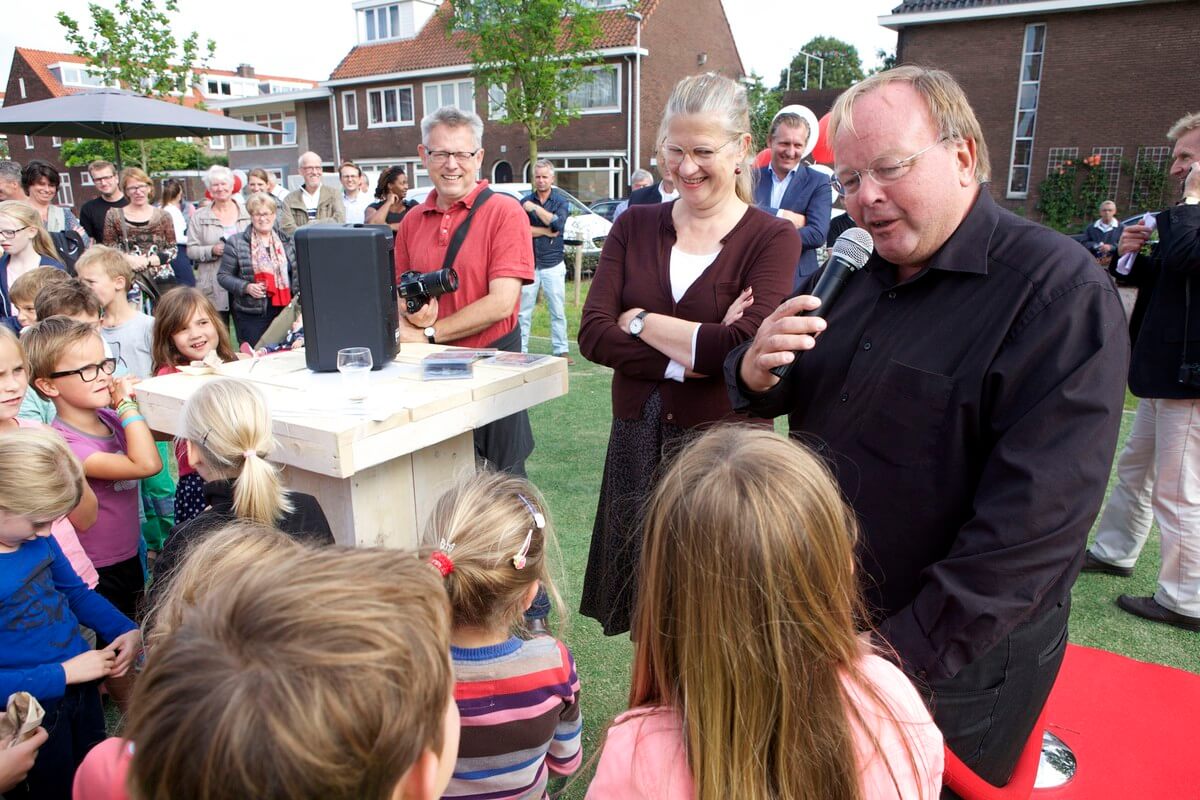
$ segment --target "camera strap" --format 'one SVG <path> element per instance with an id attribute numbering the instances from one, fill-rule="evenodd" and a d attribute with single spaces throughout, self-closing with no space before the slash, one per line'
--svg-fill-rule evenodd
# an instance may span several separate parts
<path id="1" fill-rule="evenodd" d="M 443 269 L 452 267 L 456 259 L 458 253 L 470 227 L 471 222 L 476 212 L 494 193 L 489 187 L 484 187 L 476 197 L 463 222 L 457 227 L 452 236 L 442 264 Z"/>

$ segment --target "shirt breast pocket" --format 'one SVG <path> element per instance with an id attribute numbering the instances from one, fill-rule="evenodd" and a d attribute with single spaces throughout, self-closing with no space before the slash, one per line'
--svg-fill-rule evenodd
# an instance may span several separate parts
<path id="1" fill-rule="evenodd" d="M 952 377 L 926 371 L 891 360 L 884 369 L 869 408 L 864 418 L 859 438 L 862 447 L 886 463 L 903 467 L 927 466 L 935 462 L 941 436 L 947 421 L 947 413 L 954 386 Z"/>
<path id="2" fill-rule="evenodd" d="M 736 281 L 717 282 L 714 287 L 714 296 L 715 308 L 718 320 L 723 319 L 730 306 L 742 290 L 741 284 Z"/>

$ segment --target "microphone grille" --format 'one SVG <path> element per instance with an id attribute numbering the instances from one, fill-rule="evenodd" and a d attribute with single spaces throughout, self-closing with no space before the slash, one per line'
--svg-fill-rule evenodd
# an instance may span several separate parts
<path id="1" fill-rule="evenodd" d="M 839 256 L 859 269 L 865 265 L 874 249 L 873 239 L 867 231 L 861 228 L 855 227 L 845 231 L 837 238 L 832 248 L 833 254 Z"/>

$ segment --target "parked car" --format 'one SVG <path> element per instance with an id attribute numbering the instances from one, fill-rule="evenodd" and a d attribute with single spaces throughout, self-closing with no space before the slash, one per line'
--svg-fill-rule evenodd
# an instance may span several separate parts
<path id="1" fill-rule="evenodd" d="M 568 268 L 568 277 L 573 277 L 573 262 L 576 248 L 582 245 L 583 251 L 582 273 L 586 276 L 594 273 L 601 250 L 612 226 L 611 222 L 590 209 L 581 200 L 555 186 L 567 199 L 571 211 L 564 229 L 565 258 Z M 518 200 L 533 191 L 529 183 L 491 183 L 490 188 L 494 191 L 504 193 Z M 424 186 L 408 190 L 405 200 L 412 200 L 419 203 L 425 201 L 433 186 Z"/>
<path id="2" fill-rule="evenodd" d="M 625 200 L 618 198 L 609 198 L 607 199 L 597 200 L 590 205 L 590 209 L 597 214 L 612 222 L 616 209 Z"/>

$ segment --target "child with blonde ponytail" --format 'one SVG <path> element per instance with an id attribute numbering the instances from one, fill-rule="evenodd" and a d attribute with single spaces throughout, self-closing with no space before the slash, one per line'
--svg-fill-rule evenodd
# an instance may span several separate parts
<path id="1" fill-rule="evenodd" d="M 314 543 L 332 544 L 334 540 L 326 518 L 315 497 L 285 489 L 277 467 L 266 460 L 272 447 L 271 422 L 263 395 L 249 383 L 230 379 L 213 379 L 192 394 L 184 406 L 180 439 L 185 443 L 188 461 L 205 480 L 203 491 L 206 507 L 198 516 L 172 529 L 157 562 L 153 594 L 159 597 L 172 572 L 191 544 L 231 521 L 245 519 L 276 527 L 295 538 Z"/>

